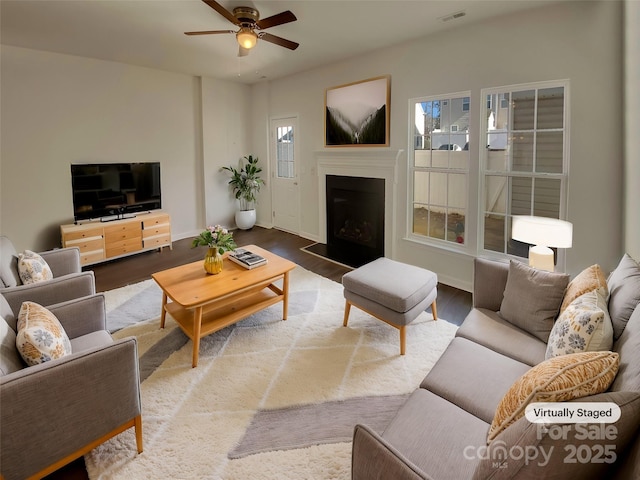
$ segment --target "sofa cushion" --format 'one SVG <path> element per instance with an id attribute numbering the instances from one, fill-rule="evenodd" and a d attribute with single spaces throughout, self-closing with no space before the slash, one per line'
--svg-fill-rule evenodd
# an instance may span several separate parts
<path id="1" fill-rule="evenodd" d="M 513 384 L 498 406 L 489 431 L 488 442 L 492 441 L 503 430 L 523 416 L 527 405 L 533 402 L 559 402 L 592 395 L 606 391 L 613 381 L 618 370 L 619 362 L 619 354 L 612 352 L 581 352 L 552 358 L 532 368 Z"/>
<path id="2" fill-rule="evenodd" d="M 504 395 L 515 381 L 529 370 L 530 366 L 495 352 L 490 349 L 464 338 L 457 337 L 453 339 L 419 387 L 427 389 L 488 423 L 492 422 L 497 407 Z"/>
<path id="3" fill-rule="evenodd" d="M 632 258 L 627 254 L 625 254 L 614 271 L 612 272 L 607 281 L 610 294 L 609 303 L 609 310 L 613 324 L 614 332 L 614 340 L 619 338 L 624 328 L 632 313 L 640 302 L 640 265 Z"/>
<path id="4" fill-rule="evenodd" d="M 16 340 L 17 348 L 24 361 L 31 366 L 46 362 L 72 353 L 70 341 L 58 319 L 47 309 L 36 303 L 28 301 L 23 303 L 18 316 L 18 330 Z"/>
<path id="5" fill-rule="evenodd" d="M 615 391 L 640 391 L 640 305 L 634 311 L 629 320 L 623 332 L 613 346 L 614 350 L 620 354 L 620 365 L 618 373 L 610 390 Z"/>
<path id="6" fill-rule="evenodd" d="M 569 279 L 567 274 L 549 272 L 536 269 L 517 261 L 511 260 L 503 299 L 500 309 L 500 315 L 511 323 L 528 332 L 545 342 L 547 341 L 555 319 L 559 311 Z"/>
<path id="7" fill-rule="evenodd" d="M 113 339 L 107 330 L 99 330 L 71 339 L 70 340 L 72 353 L 77 353 L 83 351 L 101 347 L 113 343 Z"/>
<path id="8" fill-rule="evenodd" d="M 5 287 L 13 287 L 20 284 L 20 278 L 18 274 L 17 261 L 17 253 L 11 241 L 5 236 L 0 236 L 0 278 Z"/>
<path id="9" fill-rule="evenodd" d="M 499 434 L 484 453 L 483 458 L 473 476 L 473 480 L 485 480 L 489 478 L 493 480 L 549 478 L 591 480 L 607 478 L 614 478 L 614 467 L 609 460 L 615 454 L 616 466 L 625 453 L 625 450 L 637 434 L 640 421 L 640 392 L 607 392 L 575 400 L 581 402 L 613 402 L 621 408 L 621 417 L 613 424 L 552 424 L 544 425 L 529 422 L 524 416 Z M 591 461 L 584 461 L 586 452 L 590 454 Z M 637 478 L 632 476 L 616 476 L 615 478 Z M 582 451 L 578 452 L 578 446 Z"/>
<path id="10" fill-rule="evenodd" d="M 17 331 L 17 320 L 9 304 L 2 294 L 0 294 L 0 316 L 2 316 L 14 332 Z"/>
<path id="11" fill-rule="evenodd" d="M 535 365 L 545 360 L 546 343 L 542 341 L 500 317 L 497 313 L 489 310 L 474 308 L 470 312 L 456 333 L 456 337 L 466 338 L 499 353 L 531 366 Z"/>
<path id="12" fill-rule="evenodd" d="M 611 350 L 613 343 L 613 327 L 607 309 L 606 301 L 597 290 L 592 290 L 575 299 L 560 315 L 554 325 L 549 338 L 546 353 L 547 359 L 557 356 L 584 351 L 594 351 Z"/>
<path id="13" fill-rule="evenodd" d="M 18 263 L 17 261 L 18 270 L 22 284 L 30 284 L 50 280 L 54 277 L 51 269 L 45 260 L 38 254 L 29 250 L 24 250 L 26 251 L 18 255 Z"/>
<path id="14" fill-rule="evenodd" d="M 560 314 L 576 299 L 586 293 L 596 290 L 604 299 L 608 298 L 609 293 L 606 278 L 599 265 L 595 264 L 585 269 L 576 276 L 569 284 L 566 290 L 560 309 Z"/>
<path id="15" fill-rule="evenodd" d="M 488 424 L 446 400 L 425 389 L 417 389 L 411 395 L 382 434 L 383 439 L 391 446 L 421 470 L 427 478 L 440 479 L 459 479 L 470 478 L 481 458 L 469 458 L 465 456 L 469 445 L 485 445 Z"/>
<path id="16" fill-rule="evenodd" d="M 5 375 L 20 370 L 24 367 L 16 346 L 16 334 L 14 330 L 10 328 L 6 321 L 0 315 L 0 375 Z"/>

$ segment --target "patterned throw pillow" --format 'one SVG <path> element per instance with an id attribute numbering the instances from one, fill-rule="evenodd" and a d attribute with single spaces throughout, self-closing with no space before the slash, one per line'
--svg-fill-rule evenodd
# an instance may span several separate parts
<path id="1" fill-rule="evenodd" d="M 565 293 L 563 301 L 560 310 L 560 314 L 577 298 L 588 292 L 596 290 L 605 300 L 609 294 L 606 278 L 599 265 L 595 264 L 584 270 L 573 279 L 569 284 Z"/>
<path id="2" fill-rule="evenodd" d="M 487 441 L 490 442 L 501 432 L 524 415 L 526 407 L 531 402 L 561 402 L 605 392 L 613 381 L 619 368 L 619 354 L 614 352 L 582 352 L 554 357 L 535 366 L 514 382 L 497 407 L 493 421 L 490 427 Z"/>
<path id="3" fill-rule="evenodd" d="M 18 331 L 16 339 L 16 345 L 20 354 L 26 363 L 31 366 L 62 357 L 72 353 L 70 341 L 58 319 L 47 309 L 36 303 L 27 301 L 22 304 L 18 318 Z"/>
<path id="4" fill-rule="evenodd" d="M 610 350 L 613 344 L 613 326 L 607 308 L 606 300 L 599 294 L 597 290 L 593 290 L 578 297 L 560 314 L 550 334 L 545 357 L 547 359 L 557 356 L 584 351 L 593 351 Z"/>
<path id="5" fill-rule="evenodd" d="M 51 269 L 45 260 L 38 254 L 29 250 L 25 250 L 25 252 L 18 255 L 18 271 L 23 284 L 30 284 L 48 280 L 52 280 L 53 276 Z"/>

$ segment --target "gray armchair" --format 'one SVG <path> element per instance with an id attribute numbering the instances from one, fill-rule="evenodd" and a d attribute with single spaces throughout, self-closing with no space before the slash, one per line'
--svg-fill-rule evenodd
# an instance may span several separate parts
<path id="1" fill-rule="evenodd" d="M 73 354 L 35 366 L 9 369 L 0 379 L 0 478 L 7 480 L 45 476 L 88 452 L 110 438 L 130 428 L 135 427 L 137 452 L 141 453 L 143 448 L 139 370 L 136 339 L 131 337 L 115 341 L 106 329 L 106 317 L 103 294 L 97 294 L 68 301 L 47 307 L 60 321 L 71 341 Z M 15 317 L 4 297 L 0 294 L 0 321 L 6 323 L 0 331 L 15 327 Z M 7 341 L 2 344 L 4 365 L 7 355 Z"/>
<path id="2" fill-rule="evenodd" d="M 18 312 L 23 301 L 28 300 L 44 305 L 48 305 L 95 293 L 95 279 L 92 271 L 82 272 L 80 262 L 80 253 L 77 247 L 57 249 L 39 253 L 51 268 L 54 278 L 48 281 L 24 285 L 21 282 L 17 265 L 17 253 L 11 241 L 5 236 L 0 236 L 0 294 L 4 295 L 14 312 Z"/>

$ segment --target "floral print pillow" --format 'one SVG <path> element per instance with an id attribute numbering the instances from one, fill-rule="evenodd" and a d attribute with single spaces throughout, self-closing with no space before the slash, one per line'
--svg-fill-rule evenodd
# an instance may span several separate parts
<path id="1" fill-rule="evenodd" d="M 16 346 L 24 361 L 30 366 L 42 363 L 68 355 L 72 353 L 70 341 L 58 319 L 47 309 L 36 303 L 28 301 L 22 304 L 18 317 L 17 325 L 18 331 L 16 338 Z"/>
<path id="2" fill-rule="evenodd" d="M 606 300 L 595 290 L 577 297 L 560 315 L 554 325 L 549 337 L 546 353 L 546 359 L 562 355 L 588 351 L 605 351 L 611 349 L 613 342 L 613 326 L 606 305 Z"/>
<path id="3" fill-rule="evenodd" d="M 30 284 L 53 279 L 53 274 L 51 269 L 45 260 L 38 254 L 29 250 L 25 250 L 25 252 L 18 255 L 18 269 L 19 275 L 23 284 Z"/>

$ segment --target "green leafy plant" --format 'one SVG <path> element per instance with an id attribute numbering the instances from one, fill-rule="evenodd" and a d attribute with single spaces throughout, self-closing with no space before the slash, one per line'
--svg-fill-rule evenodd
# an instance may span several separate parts
<path id="1" fill-rule="evenodd" d="M 194 238 L 192 244 L 192 248 L 200 246 L 206 246 L 212 248 L 216 248 L 221 255 L 226 251 L 231 251 L 235 250 L 237 246 L 233 238 L 233 233 L 220 225 L 208 226 L 199 236 Z"/>
<path id="2" fill-rule="evenodd" d="M 231 178 L 228 182 L 232 189 L 235 198 L 239 200 L 241 210 L 252 210 L 255 206 L 257 200 L 256 196 L 264 182 L 260 177 L 262 170 L 257 164 L 259 159 L 250 155 L 244 157 L 246 164 L 239 169 L 232 166 L 221 168 L 231 173 Z"/>

